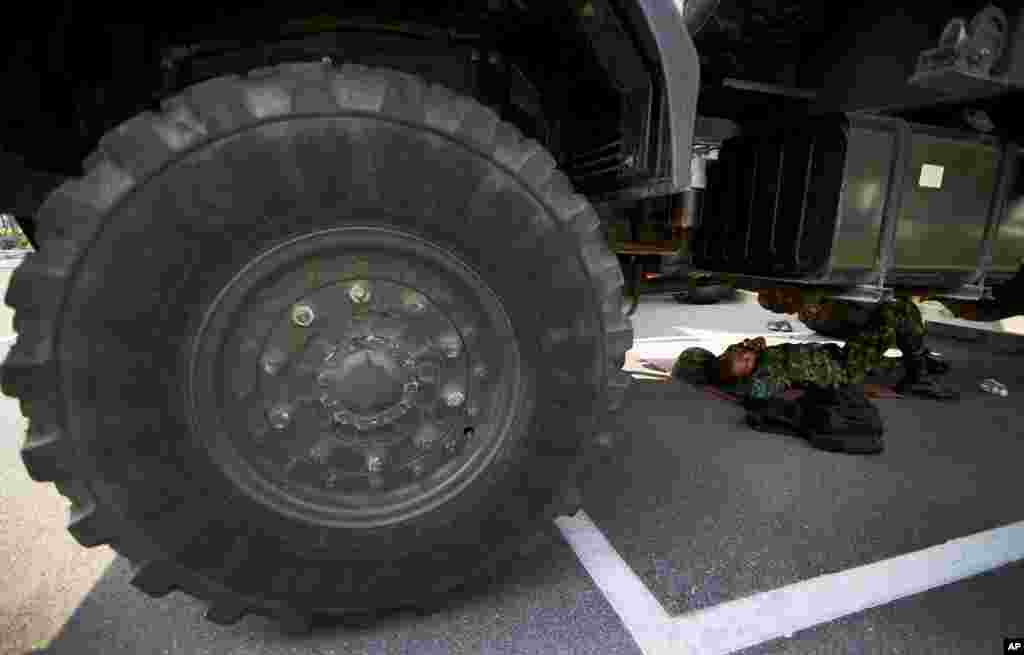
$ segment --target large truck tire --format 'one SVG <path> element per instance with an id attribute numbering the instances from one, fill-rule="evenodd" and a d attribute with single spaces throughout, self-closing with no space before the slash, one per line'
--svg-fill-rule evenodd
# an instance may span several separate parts
<path id="1" fill-rule="evenodd" d="M 305 631 L 314 615 L 362 614 L 392 607 L 436 607 L 450 589 L 497 574 L 519 544 L 570 503 L 573 465 L 607 412 L 620 403 L 630 376 L 620 372 L 633 332 L 622 312 L 622 273 L 602 238 L 597 215 L 584 197 L 577 195 L 548 152 L 477 102 L 397 71 L 320 63 L 288 65 L 205 81 L 111 131 L 85 163 L 85 176 L 60 185 L 36 214 L 41 245 L 15 272 L 7 294 L 19 337 L 3 367 L 3 391 L 18 398 L 30 423 L 22 458 L 33 479 L 53 482 L 71 502 L 69 531 L 85 547 L 108 544 L 134 563 L 133 586 L 155 597 L 179 590 L 208 602 L 207 619 L 228 624 L 250 613 L 279 619 L 287 631 Z"/>

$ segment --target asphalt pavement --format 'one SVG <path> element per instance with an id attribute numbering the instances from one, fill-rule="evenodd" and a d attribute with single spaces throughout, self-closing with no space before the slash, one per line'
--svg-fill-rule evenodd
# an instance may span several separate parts
<path id="1" fill-rule="evenodd" d="M 18 452 L 28 426 L 15 400 L 0 395 L 0 566 L 3 570 L 3 582 L 0 586 L 0 655 L 21 655 L 36 646 L 44 646 L 58 633 L 113 560 L 115 554 L 106 546 L 89 550 L 80 547 L 66 531 L 67 503 L 52 484 L 43 484 L 32 481 L 24 469 Z M 6 357 L 9 344 L 0 341 L 0 356 Z"/>
<path id="2" fill-rule="evenodd" d="M 744 599 L 802 588 L 809 581 L 826 581 L 839 606 L 866 591 L 842 577 L 884 565 L 890 583 L 875 583 L 877 594 L 899 587 L 901 579 L 941 573 L 902 559 L 971 535 L 984 535 L 1024 520 L 1018 480 L 1024 455 L 1024 350 L 934 336 L 929 343 L 954 365 L 948 381 L 965 393 L 957 405 L 910 399 L 876 400 L 887 426 L 885 453 L 868 458 L 817 451 L 798 438 L 753 432 L 743 422 L 742 409 L 680 382 L 636 382 L 609 441 L 589 451 L 583 508 L 608 548 L 569 545 L 563 522 L 546 530 L 495 586 L 453 597 L 449 607 L 429 615 L 394 614 L 366 627 L 321 623 L 308 638 L 285 637 L 267 620 L 252 616 L 227 629 L 202 621 L 202 604 L 176 593 L 155 601 L 129 587 L 127 562 L 105 549 L 81 550 L 63 530 L 63 501 L 52 486 L 30 482 L 16 454 L 25 426 L 14 401 L 0 397 L 0 557 L 11 581 L 0 590 L 0 652 L 20 655 L 32 648 L 49 655 L 134 653 L 301 654 L 370 653 L 684 653 L 690 647 L 685 630 L 668 649 L 653 644 L 629 615 L 627 589 L 648 593 L 669 621 L 696 619 Z M 816 607 L 803 603 L 806 628 L 734 651 L 748 655 L 852 653 L 996 653 L 1004 636 L 1024 635 L 1024 565 L 1012 562 L 950 583 L 938 583 L 814 624 Z M 792 334 L 781 337 L 765 330 L 764 323 L 779 318 L 744 300 L 716 306 L 681 306 L 664 299 L 646 299 L 635 318 L 639 339 L 631 357 L 665 356 L 695 343 L 714 350 L 753 332 L 791 340 L 819 340 L 796 322 Z M 757 615 L 733 612 L 737 623 L 768 625 L 793 608 L 770 596 Z M 1010 388 L 1009 397 L 991 396 L 976 387 L 985 377 L 996 377 Z M 960 559 L 968 560 L 978 548 L 965 541 Z M 1015 554 L 1024 546 L 1014 535 L 1008 549 Z"/>
<path id="3" fill-rule="evenodd" d="M 25 257 L 25 251 L 0 251 L 0 291 L 5 295 L 12 273 Z M 10 341 L 13 337 L 13 310 L 4 303 L 0 301 L 0 343 Z"/>

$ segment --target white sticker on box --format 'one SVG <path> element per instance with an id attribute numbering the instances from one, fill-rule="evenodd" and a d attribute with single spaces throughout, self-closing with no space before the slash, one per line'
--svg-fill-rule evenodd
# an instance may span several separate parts
<path id="1" fill-rule="evenodd" d="M 942 166 L 931 164 L 922 165 L 919 181 L 919 186 L 929 188 L 941 189 L 944 169 Z"/>

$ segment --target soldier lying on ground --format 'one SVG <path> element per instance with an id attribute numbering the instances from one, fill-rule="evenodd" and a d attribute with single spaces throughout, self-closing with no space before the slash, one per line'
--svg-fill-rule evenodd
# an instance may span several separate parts
<path id="1" fill-rule="evenodd" d="M 846 339 L 845 346 L 818 343 L 786 344 L 768 347 L 763 337 L 745 340 L 729 347 L 720 358 L 701 348 L 686 349 L 676 361 L 673 370 L 674 376 L 700 383 L 706 382 L 725 387 L 746 398 L 771 398 L 794 386 L 836 387 L 862 384 L 869 373 L 886 367 L 885 351 L 894 346 L 900 349 L 906 374 L 896 388 L 898 392 L 945 400 L 957 399 L 960 395 L 940 384 L 935 376 L 947 371 L 948 365 L 931 356 L 923 342 L 925 332 L 919 309 L 909 300 L 899 299 L 868 307 L 785 289 L 759 293 L 759 302 L 768 309 L 782 313 L 797 313 L 807 325 L 825 325 L 833 337 Z"/>

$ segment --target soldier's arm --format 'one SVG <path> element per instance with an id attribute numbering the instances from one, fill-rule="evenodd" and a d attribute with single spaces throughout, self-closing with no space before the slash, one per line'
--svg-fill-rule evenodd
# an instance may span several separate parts
<path id="1" fill-rule="evenodd" d="M 777 313 L 789 314 L 796 313 L 799 308 L 799 295 L 798 291 L 790 287 L 771 287 L 759 290 L 757 298 L 760 305 L 767 310 Z"/>
<path id="2" fill-rule="evenodd" d="M 818 318 L 825 318 L 822 313 L 826 306 L 824 290 L 811 287 L 780 286 L 765 289 L 758 292 L 758 301 L 761 306 L 775 313 L 792 314 L 797 314 L 801 321 L 806 321 Z"/>
<path id="3" fill-rule="evenodd" d="M 746 397 L 752 399 L 767 399 L 777 397 L 789 388 L 790 384 L 786 364 L 788 353 L 785 345 L 770 347 L 760 354 L 758 364 L 751 378 Z"/>
<path id="4" fill-rule="evenodd" d="M 747 393 L 745 398 L 752 399 L 769 399 L 779 397 L 789 387 L 778 378 L 772 377 L 761 377 L 752 379 Z"/>

